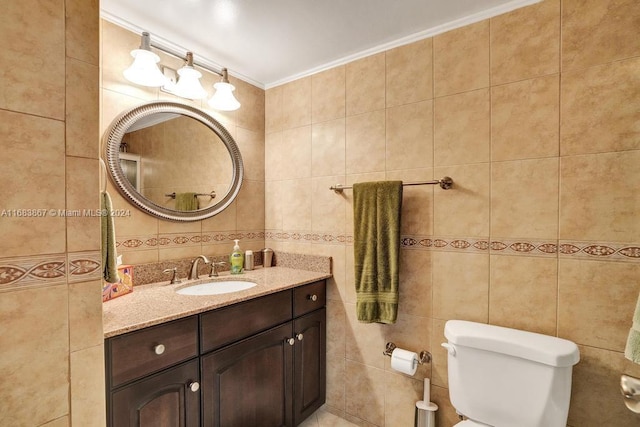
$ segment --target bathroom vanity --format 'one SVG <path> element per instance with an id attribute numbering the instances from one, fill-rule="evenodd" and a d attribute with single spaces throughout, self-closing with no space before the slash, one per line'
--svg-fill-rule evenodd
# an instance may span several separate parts
<path id="1" fill-rule="evenodd" d="M 259 285 L 254 288 L 233 294 L 198 297 L 177 295 L 175 290 L 185 285 L 147 285 L 133 291 L 128 305 L 125 296 L 105 304 L 105 342 L 108 425 L 114 427 L 171 425 L 190 427 L 194 426 L 296 426 L 325 402 L 325 364 L 326 282 L 327 274 L 274 267 L 255 271 L 249 277 Z M 127 325 L 118 317 L 126 312 L 137 313 Z M 142 320 L 145 307 L 149 312 L 146 321 Z"/>

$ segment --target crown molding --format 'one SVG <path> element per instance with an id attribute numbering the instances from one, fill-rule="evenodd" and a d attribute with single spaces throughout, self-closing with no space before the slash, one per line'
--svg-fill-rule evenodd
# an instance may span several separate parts
<path id="1" fill-rule="evenodd" d="M 284 78 L 264 85 L 266 90 L 293 81 L 352 62 L 356 60 L 392 49 L 431 37 L 487 19 L 512 11 L 516 9 L 541 2 L 543 0 L 514 0 L 505 4 L 474 14 L 398 39 L 339 59 L 328 63 Z"/>

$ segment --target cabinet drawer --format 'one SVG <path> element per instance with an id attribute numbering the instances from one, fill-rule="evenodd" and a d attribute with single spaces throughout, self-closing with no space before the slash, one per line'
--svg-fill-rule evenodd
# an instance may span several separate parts
<path id="1" fill-rule="evenodd" d="M 315 310 L 325 306 L 326 295 L 325 286 L 325 280 L 298 287 L 294 289 L 294 317 L 296 317 Z"/>
<path id="2" fill-rule="evenodd" d="M 107 359 L 111 380 L 112 388 L 129 381 L 144 376 L 198 355 L 197 316 L 192 316 L 187 318 L 108 339 L 107 350 Z"/>
<path id="3" fill-rule="evenodd" d="M 292 318 L 292 308 L 291 291 L 288 290 L 269 295 L 205 313 L 201 315 L 201 352 L 205 353 L 275 326 Z"/>

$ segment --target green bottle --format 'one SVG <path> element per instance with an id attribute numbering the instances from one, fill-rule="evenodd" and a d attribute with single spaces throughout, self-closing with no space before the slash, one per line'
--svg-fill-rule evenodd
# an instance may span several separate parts
<path id="1" fill-rule="evenodd" d="M 244 262 L 244 255 L 240 249 L 239 244 L 239 240 L 234 240 L 235 244 L 234 249 L 230 256 L 230 268 L 231 274 L 238 274 L 242 273 Z"/>

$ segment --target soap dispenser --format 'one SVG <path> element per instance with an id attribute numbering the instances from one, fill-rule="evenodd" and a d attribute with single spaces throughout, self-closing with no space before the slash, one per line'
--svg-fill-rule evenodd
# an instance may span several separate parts
<path id="1" fill-rule="evenodd" d="M 244 259 L 244 255 L 240 249 L 239 244 L 239 239 L 234 240 L 235 244 L 234 249 L 230 257 L 230 266 L 231 274 L 240 274 L 243 269 Z"/>

